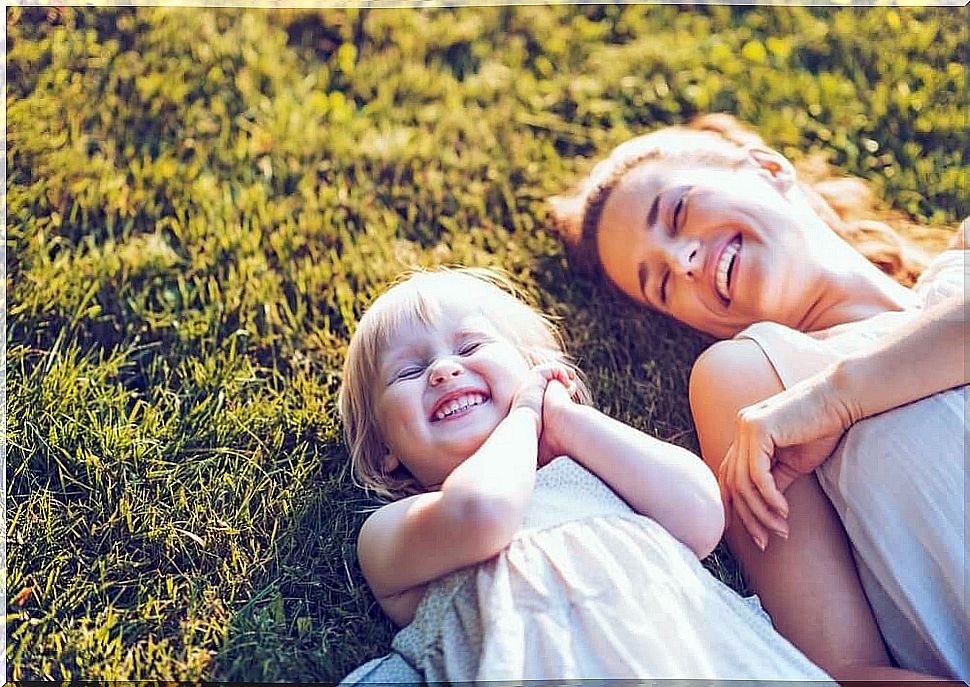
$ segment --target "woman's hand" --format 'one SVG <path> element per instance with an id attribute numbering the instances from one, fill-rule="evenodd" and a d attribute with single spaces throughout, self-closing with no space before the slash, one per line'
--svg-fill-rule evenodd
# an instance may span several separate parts
<path id="1" fill-rule="evenodd" d="M 763 550 L 767 546 L 769 530 L 787 539 L 788 503 L 782 493 L 800 476 L 809 473 L 824 462 L 834 449 L 842 435 L 855 420 L 854 413 L 834 389 L 829 374 L 823 373 L 809 378 L 762 402 L 743 409 L 738 413 L 735 437 L 720 467 L 718 478 L 726 511 L 735 510 L 757 546 Z"/>

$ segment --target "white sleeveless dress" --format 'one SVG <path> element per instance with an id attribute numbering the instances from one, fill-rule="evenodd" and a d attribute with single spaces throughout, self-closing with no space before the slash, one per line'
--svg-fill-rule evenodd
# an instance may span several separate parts
<path id="1" fill-rule="evenodd" d="M 830 458 L 816 470 L 820 484 L 839 514 L 851 542 L 860 577 L 881 632 L 897 664 L 904 668 L 970 681 L 970 610 L 967 605 L 966 548 L 967 483 L 966 416 L 970 394 L 966 386 L 949 390 L 858 422 L 846 433 Z M 809 335 L 769 321 L 753 325 L 736 336 L 757 342 L 787 388 L 816 369 L 875 342 L 914 317 L 918 311 L 887 312 L 864 321 L 850 323 Z M 966 279 L 966 251 L 947 251 L 938 256 L 914 287 L 926 308 L 964 290 Z"/>
<path id="2" fill-rule="evenodd" d="M 632 678 L 827 680 L 827 676 L 773 629 L 767 617 L 706 571 L 693 553 L 653 520 L 637 514 L 598 478 L 570 458 L 560 457 L 538 471 L 534 494 L 523 525 L 507 548 L 487 562 L 456 571 L 430 584 L 411 624 L 401 630 L 392 643 L 396 653 L 372 663 L 370 671 L 355 671 L 344 684 L 409 679 L 439 682 L 545 679 Z"/>

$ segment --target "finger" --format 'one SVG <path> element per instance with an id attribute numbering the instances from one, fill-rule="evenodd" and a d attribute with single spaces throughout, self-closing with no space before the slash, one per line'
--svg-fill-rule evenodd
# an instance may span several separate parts
<path id="1" fill-rule="evenodd" d="M 725 515 L 725 522 L 727 523 L 731 522 L 732 514 L 733 514 L 732 499 L 730 492 L 724 485 L 719 482 L 719 488 Z"/>
<path id="2" fill-rule="evenodd" d="M 778 489 L 783 492 L 801 475 L 786 464 L 782 463 L 777 463 L 772 469 L 771 473 Z M 787 507 L 787 498 L 786 505 Z"/>
<path id="3" fill-rule="evenodd" d="M 766 531 L 757 521 L 750 512 L 743 500 L 737 498 L 734 502 L 734 509 L 739 519 L 744 526 L 755 545 L 763 552 L 768 544 L 768 535 Z"/>
<path id="4" fill-rule="evenodd" d="M 763 513 L 763 509 L 759 508 L 758 500 L 751 485 L 748 472 L 748 463 L 745 453 L 745 441 L 735 444 L 734 458 L 728 485 L 732 493 L 732 498 L 735 508 L 752 538 L 762 551 L 768 544 L 768 530 L 765 524 L 759 516 Z M 758 508 L 757 514 L 753 512 L 753 508 Z"/>
<path id="5" fill-rule="evenodd" d="M 783 538 L 788 538 L 788 526 L 785 520 L 772 510 L 755 487 L 749 481 L 738 485 L 737 500 L 743 501 L 747 509 L 763 528 L 772 531 Z"/>
<path id="6" fill-rule="evenodd" d="M 771 474 L 771 453 L 768 448 L 755 443 L 750 450 L 748 463 L 749 467 L 749 479 L 754 486 L 765 503 L 777 513 L 783 517 L 787 517 L 787 503 L 782 494 L 778 489 Z"/>
<path id="7" fill-rule="evenodd" d="M 771 481 L 771 490 L 773 497 L 776 490 L 770 474 L 772 448 L 769 441 L 767 446 L 757 437 L 761 434 L 756 427 L 748 425 L 744 440 L 740 445 L 738 456 L 738 470 L 735 476 L 737 480 L 736 485 L 737 496 L 744 499 L 749 510 L 762 526 L 784 538 L 788 538 L 788 528 L 787 523 L 780 509 L 786 506 L 784 499 L 771 501 L 765 497 L 765 490 L 760 483 L 767 479 Z"/>
<path id="8" fill-rule="evenodd" d="M 727 476 L 729 472 L 732 459 L 733 445 L 732 445 L 722 461 L 718 469 L 717 480 L 725 510 L 726 522 L 731 522 L 732 506 L 732 495 L 727 483 Z"/>

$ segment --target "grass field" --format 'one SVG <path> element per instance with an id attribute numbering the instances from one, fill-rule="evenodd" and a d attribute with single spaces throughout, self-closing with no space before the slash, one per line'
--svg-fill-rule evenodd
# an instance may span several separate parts
<path id="1" fill-rule="evenodd" d="M 440 10 L 303 10 L 7 8 L 7 355 L 7 657 L 11 679 L 336 680 L 360 662 L 384 652 L 393 632 L 362 583 L 354 555 L 355 532 L 369 503 L 350 484 L 334 399 L 349 333 L 369 300 L 406 265 L 462 264 L 502 267 L 564 324 L 567 342 L 587 373 L 599 408 L 656 435 L 697 450 L 685 394 L 689 365 L 708 341 L 682 327 L 614 300 L 602 286 L 571 277 L 559 245 L 546 228 L 544 198 L 574 182 L 594 157 L 633 133 L 709 111 L 729 111 L 758 126 L 770 142 L 795 160 L 822 151 L 838 168 L 871 180 L 881 197 L 915 222 L 934 227 L 952 226 L 968 208 L 967 9 L 841 9 L 600 5 Z M 737 570 L 721 549 L 705 563 L 738 589 Z"/>

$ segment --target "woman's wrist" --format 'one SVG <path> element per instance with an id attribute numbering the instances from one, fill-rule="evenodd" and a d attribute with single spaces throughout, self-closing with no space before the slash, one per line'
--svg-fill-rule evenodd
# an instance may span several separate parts
<path id="1" fill-rule="evenodd" d="M 825 376 L 819 392 L 837 420 L 841 430 L 846 431 L 856 422 L 866 416 L 866 399 L 862 397 L 866 391 L 864 381 L 866 377 L 865 367 L 868 362 L 862 358 L 851 357 L 837 361 Z"/>

